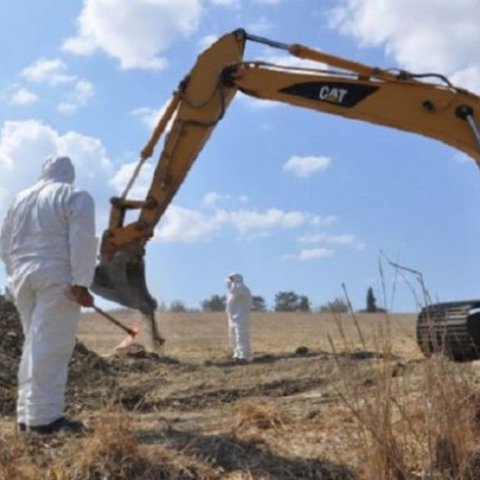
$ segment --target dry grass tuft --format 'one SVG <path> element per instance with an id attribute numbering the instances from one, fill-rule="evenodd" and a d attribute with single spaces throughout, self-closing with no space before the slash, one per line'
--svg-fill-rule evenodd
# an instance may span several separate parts
<path id="1" fill-rule="evenodd" d="M 234 430 L 236 433 L 243 431 L 254 429 L 262 430 L 273 429 L 285 429 L 289 422 L 289 420 L 283 411 L 281 411 L 279 407 L 271 403 L 258 401 L 259 402 L 250 402 L 241 404 L 238 408 L 236 413 L 235 420 Z"/>
<path id="2" fill-rule="evenodd" d="M 0 448 L 0 480 L 78 480 L 109 479 L 122 480 L 143 479 L 141 480 L 219 479 L 218 474 L 209 466 L 187 456 L 179 455 L 178 451 L 161 445 L 155 449 L 155 455 L 151 454 L 138 443 L 137 436 L 129 418 L 124 412 L 117 411 L 100 414 L 93 423 L 94 432 L 84 438 L 75 438 L 62 436 L 21 438 L 15 436 L 10 444 L 3 443 Z"/>
<path id="3" fill-rule="evenodd" d="M 17 436 L 14 436 L 11 442 L 8 443 L 4 442 L 0 443 L 0 480 L 8 480 L 12 479 L 25 480 L 31 480 L 39 477 L 39 469 L 29 458 L 29 461 L 24 461 L 25 457 L 24 447 Z"/>
<path id="4" fill-rule="evenodd" d="M 75 465 L 79 471 L 84 472 L 85 478 L 108 478 L 107 474 L 114 478 L 131 478 L 135 474 L 147 467 L 144 460 L 140 454 L 137 440 L 127 415 L 121 413 L 116 415 L 103 415 L 93 423 L 94 434 L 85 439 L 82 443 L 80 451 L 76 452 L 70 452 L 69 458 L 76 458 Z"/>
<path id="5" fill-rule="evenodd" d="M 165 445 L 157 445 L 153 454 L 139 444 L 138 433 L 133 426 L 131 418 L 124 412 L 118 410 L 112 413 L 108 412 L 97 419 L 95 423 L 94 435 L 84 440 L 81 446 L 82 453 L 80 457 L 72 451 L 70 457 L 76 459 L 74 464 L 70 464 L 68 470 L 69 476 L 64 479 L 75 480 L 107 479 L 124 480 L 138 479 L 147 480 L 169 479 L 173 480 L 188 479 L 219 479 L 217 472 L 208 465 Z M 72 476 L 72 471 L 78 472 L 77 476 Z"/>

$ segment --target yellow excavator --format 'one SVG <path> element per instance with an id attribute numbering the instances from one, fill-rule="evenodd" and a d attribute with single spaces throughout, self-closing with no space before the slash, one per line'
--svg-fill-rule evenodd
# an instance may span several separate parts
<path id="1" fill-rule="evenodd" d="M 480 130 L 477 120 L 480 110 L 480 98 L 467 90 L 454 86 L 445 76 L 434 73 L 416 74 L 398 69 L 381 69 L 334 56 L 299 44 L 286 44 L 250 34 L 241 28 L 221 37 L 198 56 L 196 63 L 179 85 L 141 154 L 139 162 L 122 195 L 111 199 L 109 224 L 102 237 L 99 260 L 92 289 L 96 293 L 127 307 L 139 310 L 150 319 L 153 341 L 160 340 L 154 317 L 157 303 L 148 290 L 145 278 L 145 247 L 154 234 L 154 230 L 215 127 L 222 119 L 237 91 L 256 98 L 270 100 L 419 134 L 439 140 L 467 154 L 480 164 Z M 440 344 L 453 351 L 453 357 L 470 356 L 479 351 L 480 333 L 473 335 L 468 331 L 469 313 L 480 301 L 430 305 L 420 313 L 417 323 L 417 338 L 422 351 L 428 355 Z M 314 62 L 315 68 L 285 66 L 259 61 L 248 61 L 243 59 L 246 42 L 255 42 L 288 52 L 292 56 Z M 141 201 L 128 199 L 128 195 L 144 163 L 150 157 L 163 134 L 165 139 L 146 198 Z M 125 225 L 128 210 L 138 210 L 138 218 Z"/>

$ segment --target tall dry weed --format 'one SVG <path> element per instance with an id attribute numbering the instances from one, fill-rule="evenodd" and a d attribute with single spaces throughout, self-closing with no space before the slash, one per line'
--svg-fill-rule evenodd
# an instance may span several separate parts
<path id="1" fill-rule="evenodd" d="M 480 478 L 480 451 L 476 444 L 478 436 L 479 397 L 472 365 L 455 363 L 443 355 L 435 355 L 427 359 L 402 362 L 392 350 L 392 331 L 388 311 L 383 316 L 383 321 L 379 321 L 372 345 L 366 345 L 360 326 L 352 309 L 347 320 L 355 324 L 362 348 L 366 351 L 370 348 L 377 353 L 377 358 L 370 361 L 369 390 L 359 380 L 356 369 L 342 359 L 355 356 L 351 345 L 359 345 L 345 336 L 345 318 L 334 312 L 343 344 L 340 348 L 329 338 L 332 351 L 336 354 L 339 379 L 338 394 L 356 422 L 357 430 L 356 446 L 363 451 L 358 471 L 362 479 L 375 480 L 408 480 L 412 479 L 471 480 Z M 422 299 L 429 302 L 430 297 L 420 275 Z M 350 307 L 347 292 L 343 289 Z"/>

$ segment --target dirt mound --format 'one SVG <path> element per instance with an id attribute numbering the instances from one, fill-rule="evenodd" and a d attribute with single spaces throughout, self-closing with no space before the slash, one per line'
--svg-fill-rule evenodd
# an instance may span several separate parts
<path id="1" fill-rule="evenodd" d="M 112 356 L 105 358 L 90 350 L 81 342 L 77 340 L 69 366 L 69 372 L 66 395 L 68 404 L 77 411 L 87 408 L 96 408 L 109 401 L 116 395 L 123 396 L 123 389 L 119 387 L 119 381 L 126 375 L 132 373 L 144 373 L 151 372 L 160 365 L 179 364 L 178 360 L 149 351 L 139 344 L 133 344 L 118 351 Z M 0 295 L 0 363 L 2 367 L 0 374 L 0 415 L 14 415 L 17 390 L 17 372 L 21 354 L 24 337 L 18 312 L 12 302 L 6 300 L 4 296 Z"/>
<path id="2" fill-rule="evenodd" d="M 17 371 L 20 359 L 24 337 L 18 312 L 12 302 L 6 300 L 4 296 L 0 296 L 0 362 L 2 366 L 0 374 L 0 415 L 13 415 L 15 411 L 15 406 L 17 382 Z M 77 340 L 69 367 L 69 377 L 67 389 L 67 395 L 78 399 L 80 395 L 88 394 L 89 388 L 104 383 L 107 388 L 112 388 L 112 376 L 115 372 L 115 368 L 105 359 L 85 347 L 82 343 Z"/>
<path id="3" fill-rule="evenodd" d="M 16 375 L 21 352 L 21 346 L 23 342 L 23 334 L 17 310 L 11 302 L 6 301 L 4 297 L 0 295 L 0 363 L 2 366 L 0 373 L 0 414 L 5 415 L 12 414 L 15 407 L 16 388 L 17 382 Z"/>

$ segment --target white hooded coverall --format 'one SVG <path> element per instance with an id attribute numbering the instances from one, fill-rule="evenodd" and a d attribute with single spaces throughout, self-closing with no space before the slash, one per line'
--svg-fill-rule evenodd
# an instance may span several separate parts
<path id="1" fill-rule="evenodd" d="M 65 389 L 69 361 L 73 351 L 80 307 L 69 295 L 70 287 L 74 285 L 89 287 L 93 279 L 96 256 L 94 201 L 88 193 L 77 189 L 73 186 L 75 174 L 73 164 L 69 158 L 52 156 L 45 160 L 39 181 L 30 188 L 19 193 L 6 213 L 0 236 L 0 253 L 6 267 L 8 287 L 13 294 L 20 316 L 25 337 L 18 375 L 17 422 L 31 426 L 48 425 L 63 416 L 65 404 Z"/>
<path id="2" fill-rule="evenodd" d="M 233 350 L 233 358 L 238 359 L 250 361 L 251 357 L 250 336 L 250 313 L 252 306 L 252 298 L 250 290 L 244 283 L 242 275 L 238 274 L 231 274 L 226 279 L 228 293 L 226 305 L 226 311 L 228 319 L 229 333 L 230 344 Z"/>

